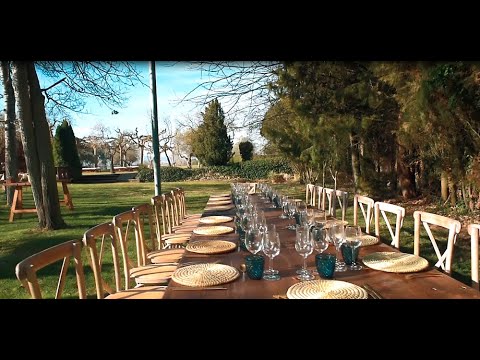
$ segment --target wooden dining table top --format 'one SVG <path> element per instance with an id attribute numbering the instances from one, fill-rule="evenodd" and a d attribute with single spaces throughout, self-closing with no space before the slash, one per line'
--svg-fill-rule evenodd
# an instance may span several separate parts
<path id="1" fill-rule="evenodd" d="M 172 279 L 166 289 L 164 299 L 267 299 L 284 298 L 289 287 L 301 281 L 296 278 L 296 270 L 302 267 L 303 259 L 296 251 L 294 247 L 295 239 L 295 232 L 286 228 L 287 225 L 294 223 L 294 219 L 281 219 L 282 210 L 265 208 L 264 212 L 268 224 L 275 224 L 281 243 L 281 253 L 273 259 L 273 268 L 279 270 L 280 280 L 275 281 L 261 280 L 252 280 L 244 273 L 240 272 L 240 276 L 236 280 L 218 286 L 227 288 L 223 290 L 206 290 L 178 291 L 178 287 L 183 287 Z M 443 273 L 431 265 L 424 271 L 413 273 L 393 273 L 375 270 L 367 267 L 360 261 L 363 267 L 360 271 L 347 270 L 343 272 L 335 272 L 334 279 L 348 282 L 361 286 L 368 285 L 385 299 L 480 299 L 480 292 L 473 288 Z M 248 253 L 237 246 L 236 250 L 228 253 L 205 255 L 186 251 L 179 263 L 194 262 L 202 263 L 214 262 L 229 265 L 239 270 L 245 262 L 245 257 Z M 360 260 L 367 254 L 384 251 L 391 252 L 399 252 L 399 250 L 383 242 L 373 245 L 361 247 L 359 253 Z M 208 239 L 233 241 L 238 244 L 238 234 L 232 233 L 226 235 L 210 236 L 192 234 L 190 242 Z M 217 211 L 213 209 L 204 211 L 203 216 L 221 215 L 234 216 L 235 208 L 227 210 Z M 307 259 L 307 266 L 309 270 L 315 270 L 315 251 Z M 263 203 L 257 195 L 252 195 L 253 200 L 262 205 Z M 335 253 L 335 247 L 331 244 L 325 252 Z M 221 225 L 235 227 L 232 221 Z M 265 268 L 270 260 L 265 256 Z M 209 226 L 200 223 L 199 226 Z M 319 279 L 318 273 L 314 279 Z"/>

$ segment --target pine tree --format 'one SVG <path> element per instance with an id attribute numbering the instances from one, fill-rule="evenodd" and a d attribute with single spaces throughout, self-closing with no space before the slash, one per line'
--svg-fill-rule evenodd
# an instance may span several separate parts
<path id="1" fill-rule="evenodd" d="M 72 178 L 77 178 L 81 176 L 82 172 L 82 168 L 76 143 L 76 139 L 72 128 L 70 124 L 67 120 L 63 120 L 62 124 L 56 128 L 55 136 L 53 142 L 53 150 L 55 166 L 60 167 L 65 167 L 69 169 L 69 173 Z"/>
<path id="2" fill-rule="evenodd" d="M 216 100 L 211 101 L 202 114 L 204 123 L 200 124 L 194 135 L 192 144 L 193 152 L 198 159 L 205 165 L 226 165 L 231 158 L 233 145 L 231 140 L 227 133 L 227 129 L 225 123 L 225 115 L 217 98 Z"/>

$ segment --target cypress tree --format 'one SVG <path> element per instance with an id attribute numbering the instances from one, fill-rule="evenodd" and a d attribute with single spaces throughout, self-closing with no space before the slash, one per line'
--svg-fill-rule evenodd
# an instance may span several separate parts
<path id="1" fill-rule="evenodd" d="M 58 167 L 64 167 L 68 168 L 70 176 L 75 179 L 81 177 L 82 173 L 82 168 L 76 143 L 76 139 L 72 128 L 70 124 L 67 120 L 63 120 L 62 124 L 57 127 L 55 132 L 55 136 L 53 140 L 53 151 L 55 166 Z"/>
<path id="2" fill-rule="evenodd" d="M 195 133 L 192 145 L 193 151 L 196 157 L 205 165 L 226 165 L 231 158 L 233 145 L 229 135 L 227 133 L 227 129 L 225 123 L 225 115 L 217 98 L 216 100 L 211 101 L 202 114 L 203 118 L 203 123 L 199 125 L 199 126 Z"/>

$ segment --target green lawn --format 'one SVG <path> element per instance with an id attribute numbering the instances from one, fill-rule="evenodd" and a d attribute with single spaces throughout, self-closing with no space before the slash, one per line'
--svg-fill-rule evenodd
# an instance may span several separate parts
<path id="1" fill-rule="evenodd" d="M 72 239 L 80 239 L 83 233 L 89 228 L 100 223 L 111 220 L 113 216 L 132 207 L 149 201 L 154 193 L 153 183 L 115 183 L 113 184 L 70 184 L 69 188 L 72 195 L 75 210 L 70 211 L 62 205 L 62 213 L 69 228 L 47 232 L 43 232 L 36 229 L 37 219 L 35 214 L 24 214 L 22 218 L 16 218 L 13 223 L 8 223 L 9 209 L 6 205 L 0 206 L 0 298 L 28 298 L 27 292 L 22 288 L 14 273 L 15 265 L 21 260 L 30 255 L 53 245 Z M 226 192 L 230 191 L 229 181 L 193 181 L 192 182 L 162 183 L 162 192 L 167 191 L 174 187 L 183 187 L 186 192 L 187 210 L 193 213 L 202 211 L 211 193 Z M 470 248 L 469 239 L 463 234 L 458 241 L 455 249 L 454 270 L 453 276 L 470 285 Z M 403 251 L 413 253 L 413 209 L 407 209 L 407 215 L 401 233 L 400 239 Z M 303 199 L 305 195 L 305 185 L 279 184 L 274 186 L 285 194 Z M 46 277 L 47 287 L 53 289 L 48 291 L 46 297 L 52 297 L 59 272 L 59 266 L 56 273 L 51 269 L 47 270 Z M 433 250 L 423 230 L 421 255 L 433 262 L 435 256 Z M 95 293 L 90 268 L 86 264 L 87 288 L 88 295 L 94 297 Z M 349 207 L 347 211 L 347 219 L 350 223 L 353 218 L 353 196 L 350 195 Z M 67 286 L 64 297 L 76 297 L 76 292 L 73 287 Z M 28 189 L 23 197 L 27 206 L 33 204 L 31 193 Z M 384 227 L 380 230 L 383 236 L 388 236 L 388 230 Z M 110 264 L 105 264 L 105 270 L 109 269 Z"/>

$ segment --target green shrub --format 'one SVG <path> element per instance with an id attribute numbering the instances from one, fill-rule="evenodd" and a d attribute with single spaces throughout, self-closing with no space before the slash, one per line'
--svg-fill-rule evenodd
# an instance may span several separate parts
<path id="1" fill-rule="evenodd" d="M 154 180 L 154 170 L 147 167 L 148 166 L 142 165 L 140 165 L 136 177 L 141 182 L 153 182 Z"/>
<path id="2" fill-rule="evenodd" d="M 248 180 L 268 179 L 270 173 L 282 173 L 293 174 L 293 171 L 285 160 L 272 158 L 272 159 L 253 160 L 240 163 L 234 163 L 222 166 L 208 166 L 200 168 L 188 169 L 173 167 L 161 167 L 161 181 L 170 182 L 190 180 L 213 179 L 235 179 L 242 178 Z M 137 177 L 142 181 L 153 181 L 153 170 L 145 167 L 140 167 Z"/>

